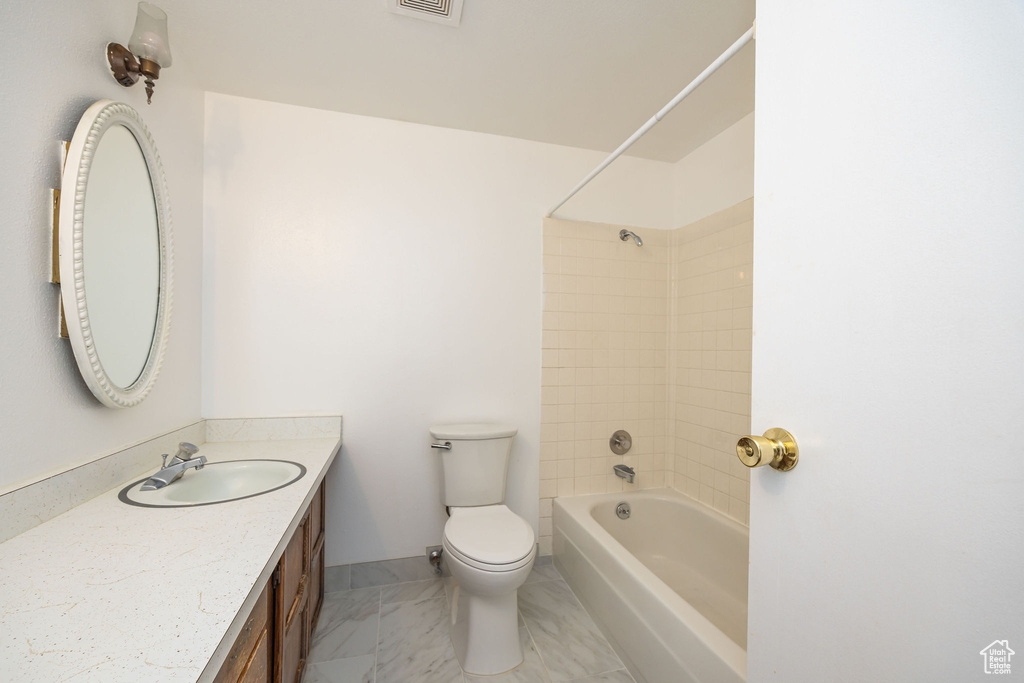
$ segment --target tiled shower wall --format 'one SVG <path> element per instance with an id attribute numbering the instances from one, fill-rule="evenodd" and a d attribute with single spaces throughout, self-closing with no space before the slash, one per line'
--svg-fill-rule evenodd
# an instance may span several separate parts
<path id="1" fill-rule="evenodd" d="M 746 524 L 748 520 L 749 474 L 734 455 L 736 438 L 749 432 L 751 320 L 752 199 L 674 231 L 640 230 L 644 247 L 618 239 L 623 226 L 547 219 L 544 224 L 544 289 L 540 479 L 540 553 L 551 554 L 551 513 L 553 497 L 670 486 Z M 633 448 L 626 456 L 614 456 L 607 440 L 616 429 L 626 429 L 633 437 Z M 637 468 L 637 482 L 631 486 L 612 474 L 612 466 L 620 462 Z"/>
<path id="2" fill-rule="evenodd" d="M 643 230 L 644 247 L 618 239 L 622 226 L 547 219 L 544 225 L 544 285 L 541 452 L 540 457 L 540 553 L 551 553 L 551 500 L 555 497 L 666 486 L 666 467 L 671 467 L 668 415 L 669 232 Z M 612 454 L 608 440 L 617 429 L 625 429 L 633 436 L 633 447 L 625 457 Z M 613 475 L 612 466 L 621 462 L 638 469 L 637 481 L 631 485 Z"/>
<path id="3" fill-rule="evenodd" d="M 673 450 L 673 487 L 747 525 L 749 517 L 749 471 L 737 458 L 734 447 L 739 436 L 750 433 L 750 404 L 752 320 L 753 200 L 751 199 L 671 232 L 671 387 Z"/>

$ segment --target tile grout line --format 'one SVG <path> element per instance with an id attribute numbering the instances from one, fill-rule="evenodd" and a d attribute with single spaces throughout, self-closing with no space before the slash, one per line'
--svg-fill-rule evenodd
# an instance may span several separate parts
<path id="1" fill-rule="evenodd" d="M 632 675 L 628 670 L 618 653 L 608 640 L 599 626 L 597 634 L 613 654 L 620 665 L 618 668 L 607 670 L 590 675 L 597 676 L 621 670 L 626 670 L 631 679 Z M 563 577 L 562 581 L 564 581 L 567 587 L 574 598 L 577 604 L 590 621 L 597 627 L 597 623 L 593 617 L 575 594 L 571 587 Z"/>
<path id="2" fill-rule="evenodd" d="M 379 592 L 378 599 L 378 626 L 377 639 L 374 656 L 374 674 L 373 679 L 375 683 L 377 678 L 378 659 L 380 639 L 380 626 L 382 619 L 382 594 L 383 592 L 382 588 L 378 587 Z"/>
<path id="3" fill-rule="evenodd" d="M 625 668 L 625 665 L 615 650 L 611 645 L 604 633 L 597 624 L 597 622 L 582 603 L 564 578 L 561 580 L 564 581 L 571 594 L 572 594 L 577 604 L 584 613 L 598 629 L 598 635 L 608 647 L 622 666 L 618 668 Z M 619 670 L 617 669 L 612 669 L 610 671 Z M 607 671 L 601 673 L 608 673 Z"/>
<path id="4" fill-rule="evenodd" d="M 538 657 L 549 681 L 553 681 L 553 677 L 544 660 L 543 654 L 540 647 L 536 642 L 529 627 L 524 615 L 523 618 L 523 624 L 530 638 L 530 642 L 531 642 L 538 655 Z M 522 614 L 519 610 L 517 605 L 517 613 Z"/>
<path id="5" fill-rule="evenodd" d="M 635 683 L 635 680 L 630 672 L 623 665 L 623 667 L 593 674 L 580 678 L 573 679 L 559 683 L 585 683 L 595 677 L 620 671 L 625 672 L 630 678 Z"/>
<path id="6" fill-rule="evenodd" d="M 530 637 L 530 641 L 536 650 L 542 666 L 547 676 L 549 681 L 555 681 L 546 663 L 541 649 L 534 638 L 525 616 L 523 616 L 523 623 Z M 556 579 L 543 579 L 545 580 L 535 582 L 538 583 L 545 581 L 552 581 Z M 561 579 L 561 575 L 559 573 L 559 579 Z"/>

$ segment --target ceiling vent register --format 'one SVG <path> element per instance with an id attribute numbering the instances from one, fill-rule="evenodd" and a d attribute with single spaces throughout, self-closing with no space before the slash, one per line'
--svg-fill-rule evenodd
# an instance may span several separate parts
<path id="1" fill-rule="evenodd" d="M 458 26 L 461 19 L 463 0 L 388 0 L 389 8 L 393 13 L 451 26 Z"/>

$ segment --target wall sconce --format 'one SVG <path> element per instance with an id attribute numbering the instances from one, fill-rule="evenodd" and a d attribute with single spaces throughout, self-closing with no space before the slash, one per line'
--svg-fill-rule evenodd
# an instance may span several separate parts
<path id="1" fill-rule="evenodd" d="M 123 87 L 129 87 L 135 84 L 141 76 L 145 79 L 147 98 L 147 103 L 151 103 L 155 80 L 159 77 L 160 69 L 171 67 L 172 61 L 167 32 L 167 14 L 159 8 L 147 2 L 139 2 L 136 23 L 127 48 L 117 43 L 109 43 L 107 47 L 107 56 L 113 76 Z"/>

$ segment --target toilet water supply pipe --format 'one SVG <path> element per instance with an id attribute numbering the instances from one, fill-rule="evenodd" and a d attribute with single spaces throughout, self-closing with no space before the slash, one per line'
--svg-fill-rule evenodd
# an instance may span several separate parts
<path id="1" fill-rule="evenodd" d="M 554 213 L 631 146 L 659 122 L 674 108 L 719 68 L 755 37 L 756 22 L 745 33 L 659 111 L 624 142 L 593 170 L 547 213 L 547 217 L 552 217 Z"/>

